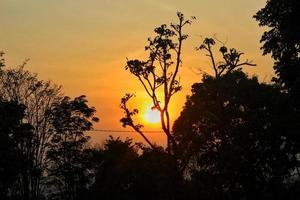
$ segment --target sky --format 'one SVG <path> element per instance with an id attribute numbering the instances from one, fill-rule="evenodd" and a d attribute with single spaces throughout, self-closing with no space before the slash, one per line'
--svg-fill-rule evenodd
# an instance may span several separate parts
<path id="1" fill-rule="evenodd" d="M 8 0 L 0 0 L 0 49 L 5 52 L 6 63 L 8 67 L 14 67 L 20 65 L 25 59 L 30 58 L 27 69 L 38 74 L 41 79 L 48 80 L 63 86 L 65 95 L 73 97 L 85 94 L 89 100 L 89 104 L 96 107 L 100 122 L 95 125 L 95 129 L 105 129 L 124 130 L 119 121 L 122 116 L 122 112 L 119 106 L 121 97 L 128 92 L 137 94 L 134 102 L 143 114 L 150 105 L 150 101 L 136 79 L 129 72 L 125 71 L 126 59 L 145 58 L 144 48 L 147 38 L 153 36 L 153 29 L 161 24 L 168 24 L 176 21 L 176 10 L 184 13 L 186 17 L 194 16 L 198 19 L 184 31 L 191 37 L 183 45 L 183 64 L 180 70 L 180 77 L 183 89 L 180 93 L 175 96 L 171 105 L 171 113 L 173 121 L 179 115 L 192 84 L 201 80 L 199 69 L 208 73 L 212 72 L 208 59 L 203 52 L 194 51 L 204 37 L 215 37 L 224 42 L 229 47 L 233 47 L 245 53 L 245 57 L 253 61 L 258 66 L 244 69 L 250 75 L 257 75 L 260 81 L 269 82 L 273 74 L 272 66 L 274 62 L 267 56 L 262 56 L 259 40 L 264 30 L 260 28 L 252 16 L 265 5 L 266 0 L 158 0 Z M 91 134 L 93 143 L 100 143 L 110 134 L 123 138 L 132 137 L 136 141 L 142 141 L 136 133 L 110 133 L 96 132 Z M 159 144 L 165 144 L 165 137 L 159 133 L 148 133 L 149 138 Z M 146 123 L 144 130 L 159 130 L 159 125 L 150 125 Z M 142 117 L 136 120 L 143 122 Z"/>

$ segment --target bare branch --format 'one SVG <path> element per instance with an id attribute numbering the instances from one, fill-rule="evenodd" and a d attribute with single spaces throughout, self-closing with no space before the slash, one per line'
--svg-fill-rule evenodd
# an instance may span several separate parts
<path id="1" fill-rule="evenodd" d="M 125 115 L 120 121 L 121 122 L 123 127 L 129 126 L 133 128 L 136 132 L 140 134 L 143 138 L 149 145 L 151 148 L 155 148 L 155 147 L 150 141 L 144 134 L 141 130 L 141 129 L 143 126 L 139 124 L 134 124 L 134 122 L 132 118 L 134 115 L 138 114 L 138 110 L 136 109 L 135 108 L 132 112 L 127 106 L 127 102 L 135 95 L 131 94 L 127 94 L 121 99 L 121 103 L 120 106 L 123 111 Z"/>

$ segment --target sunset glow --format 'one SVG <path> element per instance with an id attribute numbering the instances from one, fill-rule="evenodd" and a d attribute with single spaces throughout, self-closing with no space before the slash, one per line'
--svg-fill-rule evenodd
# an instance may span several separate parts
<path id="1" fill-rule="evenodd" d="M 6 64 L 11 67 L 18 66 L 25 58 L 30 58 L 26 69 L 38 74 L 40 79 L 51 80 L 56 84 L 63 86 L 65 94 L 72 97 L 84 94 L 97 111 L 97 116 L 101 119 L 100 123 L 95 124 L 95 129 L 123 129 L 119 121 L 124 116 L 119 106 L 120 99 L 126 92 L 135 92 L 136 96 L 135 105 L 141 111 L 138 117 L 148 130 L 157 130 L 160 126 L 157 111 L 150 111 L 151 105 L 146 104 L 150 100 L 136 79 L 125 69 L 126 59 L 144 59 L 147 55 L 144 50 L 148 37 L 154 37 L 153 29 L 161 24 L 168 24 L 176 21 L 176 11 L 182 11 L 187 17 L 194 16 L 198 19 L 190 26 L 186 27 L 185 32 L 190 36 L 183 46 L 182 65 L 180 69 L 180 82 L 183 88 L 178 94 L 174 95 L 169 107 L 170 111 L 171 124 L 178 117 L 186 99 L 186 95 L 190 94 L 191 85 L 201 79 L 200 71 L 210 73 L 212 72 L 206 56 L 195 51 L 195 47 L 200 43 L 203 37 L 216 35 L 219 40 L 227 42 L 229 47 L 234 47 L 248 54 L 259 67 L 244 69 L 250 74 L 256 74 L 267 81 L 271 79 L 272 69 L 272 61 L 269 57 L 261 55 L 259 42 L 262 31 L 251 17 L 255 12 L 264 5 L 265 0 L 256 0 L 248 1 L 232 0 L 230 6 L 227 1 L 218 0 L 213 3 L 208 0 L 187 2 L 179 0 L 167 0 L 163 1 L 153 0 L 140 1 L 136 0 L 122 1 L 118 0 L 84 1 L 46 1 L 30 0 L 26 1 L 8 0 L 0 0 L 0 21 L 2 28 L 0 32 L 1 48 L 6 54 Z M 97 133 L 92 135 L 92 142 L 101 143 L 109 135 L 105 133 Z M 127 137 L 135 137 L 133 133 L 125 134 L 112 133 L 114 136 Z M 165 138 L 155 138 L 157 144 L 165 144 Z M 158 137 L 153 133 L 150 137 Z"/>
<path id="2" fill-rule="evenodd" d="M 0 0 L 0 200 L 111 200 L 118 199 L 127 200 L 138 199 L 153 200 L 281 199 L 292 200 L 300 198 L 300 97 L 300 0 L 194 0 L 188 1 L 170 0 Z"/>

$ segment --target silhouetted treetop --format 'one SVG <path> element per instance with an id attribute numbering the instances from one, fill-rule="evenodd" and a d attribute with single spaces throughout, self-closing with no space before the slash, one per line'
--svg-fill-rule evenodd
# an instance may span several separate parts
<path id="1" fill-rule="evenodd" d="M 130 73 L 136 77 L 153 103 L 152 109 L 157 109 L 160 113 L 161 123 L 162 129 L 166 135 L 167 139 L 167 148 L 169 152 L 175 154 L 176 144 L 171 132 L 170 123 L 169 104 L 173 95 L 180 91 L 182 87 L 180 84 L 180 80 L 178 74 L 182 61 L 181 57 L 183 41 L 187 39 L 188 35 L 183 32 L 185 26 L 190 25 L 195 18 L 196 17 L 191 17 L 191 19 L 186 19 L 182 13 L 178 12 L 177 17 L 178 21 L 169 25 L 164 24 L 154 29 L 155 35 L 153 38 L 148 38 L 148 45 L 145 46 L 145 50 L 148 54 L 148 58 L 145 60 L 134 59 L 128 60 L 125 69 L 130 71 Z M 128 125 L 134 128 L 147 142 L 151 146 L 153 146 L 149 140 L 142 133 L 140 125 L 133 125 L 132 117 L 131 119 L 130 116 L 139 112 L 135 109 L 130 112 L 125 110 L 126 117 L 122 119 L 124 125 Z M 159 98 L 160 91 L 163 95 L 163 98 Z M 125 107 L 120 106 L 124 110 Z"/>
<path id="2" fill-rule="evenodd" d="M 89 157 L 85 150 L 85 147 L 90 138 L 83 132 L 92 130 L 93 126 L 93 122 L 99 122 L 98 118 L 94 116 L 96 109 L 87 105 L 88 101 L 84 95 L 72 99 L 69 97 L 64 97 L 60 102 L 55 104 L 53 109 L 47 113 L 50 117 L 54 130 L 50 142 L 48 143 L 47 156 L 49 162 L 47 170 L 49 178 L 48 184 L 50 184 L 56 188 L 56 191 L 52 192 L 51 196 L 60 199 L 75 200 L 84 198 L 85 192 L 90 184 L 90 174 L 91 176 L 89 161 L 87 160 Z"/>
<path id="3" fill-rule="evenodd" d="M 258 11 L 254 17 L 258 21 L 260 26 L 265 26 L 271 28 L 267 31 L 265 31 L 260 41 L 263 43 L 262 49 L 264 54 L 271 54 L 276 61 L 274 67 L 276 73 L 279 77 L 278 81 L 282 84 L 288 89 L 292 88 L 296 81 L 299 81 L 300 67 L 300 59 L 299 55 L 300 51 L 300 2 L 297 0 L 268 0 L 265 7 Z"/>
<path id="4" fill-rule="evenodd" d="M 223 60 L 221 61 L 217 61 L 215 57 L 215 55 L 213 51 L 213 46 L 217 44 L 213 38 L 205 38 L 200 46 L 195 49 L 198 50 L 204 50 L 207 54 L 205 55 L 209 57 L 215 74 L 213 75 L 217 78 L 222 75 L 230 73 L 233 70 L 241 69 L 244 66 L 257 66 L 248 60 L 241 62 L 241 57 L 244 53 L 238 51 L 234 48 L 229 49 L 225 46 L 224 45 L 220 47 L 219 51 Z"/>

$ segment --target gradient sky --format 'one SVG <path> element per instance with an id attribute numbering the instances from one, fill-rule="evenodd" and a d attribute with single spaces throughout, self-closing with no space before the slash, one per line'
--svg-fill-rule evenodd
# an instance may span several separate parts
<path id="1" fill-rule="evenodd" d="M 149 102 L 137 81 L 124 68 L 127 58 L 145 58 L 144 49 L 147 37 L 153 35 L 153 28 L 161 24 L 171 22 L 176 19 L 176 11 L 181 11 L 187 16 L 196 16 L 198 20 L 185 30 L 190 36 L 189 40 L 184 44 L 183 63 L 180 74 L 183 91 L 176 96 L 171 107 L 173 119 L 178 116 L 185 100 L 185 96 L 189 94 L 192 83 L 199 81 L 202 77 L 194 71 L 200 68 L 207 73 L 211 71 L 207 58 L 200 52 L 195 52 L 195 47 L 200 44 L 202 37 L 217 35 L 218 40 L 227 41 L 227 47 L 234 47 L 241 51 L 246 53 L 245 57 L 254 61 L 259 66 L 245 69 L 249 74 L 257 74 L 261 81 L 269 81 L 273 75 L 272 60 L 268 57 L 261 56 L 259 40 L 263 30 L 252 17 L 265 4 L 266 0 L 128 0 L 0 0 L 0 49 L 6 52 L 6 62 L 8 66 L 16 66 L 21 63 L 27 58 L 31 59 L 26 69 L 38 73 L 41 79 L 50 80 L 64 87 L 65 94 L 73 97 L 83 94 L 87 95 L 90 104 L 96 107 L 100 122 L 95 128 L 108 129 L 122 129 L 119 119 L 123 116 L 119 106 L 120 98 L 127 92 L 135 92 L 137 96 L 136 102 L 142 111 Z M 93 134 L 93 142 L 99 142 L 109 134 L 100 132 Z M 165 142 L 164 137 L 152 132 L 149 136 L 158 143 L 162 144 Z M 134 137 L 138 142 L 140 138 L 133 133 L 121 133 L 113 135 Z M 147 131 L 158 127 L 146 127 Z"/>

